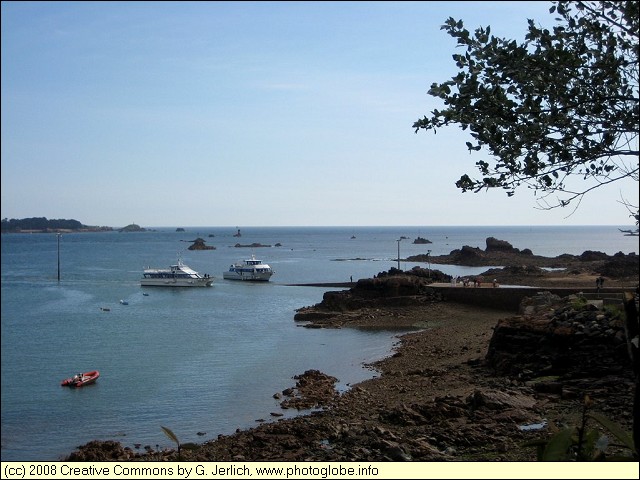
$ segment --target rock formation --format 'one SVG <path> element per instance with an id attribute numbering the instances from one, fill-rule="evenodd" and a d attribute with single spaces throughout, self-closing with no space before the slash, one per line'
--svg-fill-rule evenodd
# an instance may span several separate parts
<path id="1" fill-rule="evenodd" d="M 142 232 L 146 231 L 146 229 L 139 226 L 140 225 L 134 224 L 130 224 L 118 230 L 120 232 Z"/>
<path id="2" fill-rule="evenodd" d="M 207 246 L 205 243 L 204 239 L 200 238 L 196 238 L 191 246 L 188 247 L 189 250 L 215 250 L 215 246 Z"/>
<path id="3" fill-rule="evenodd" d="M 413 244 L 428 244 L 432 243 L 431 241 L 425 238 L 418 236 L 413 242 Z"/>

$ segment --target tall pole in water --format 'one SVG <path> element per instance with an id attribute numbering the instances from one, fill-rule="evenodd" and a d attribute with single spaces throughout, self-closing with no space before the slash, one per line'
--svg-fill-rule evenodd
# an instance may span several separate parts
<path id="1" fill-rule="evenodd" d="M 397 247 L 398 253 L 397 260 L 398 270 L 400 270 L 400 243 L 402 239 L 403 238 L 401 238 L 397 240 Z"/>
<path id="2" fill-rule="evenodd" d="M 61 233 L 57 233 L 57 279 L 59 283 L 60 281 L 60 241 Z"/>

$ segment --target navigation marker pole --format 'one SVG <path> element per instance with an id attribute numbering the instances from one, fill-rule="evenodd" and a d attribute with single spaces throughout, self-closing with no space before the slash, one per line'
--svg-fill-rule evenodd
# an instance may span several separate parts
<path id="1" fill-rule="evenodd" d="M 60 241 L 61 233 L 57 233 L 57 281 L 60 282 Z"/>
<path id="2" fill-rule="evenodd" d="M 395 241 L 397 241 L 398 251 L 397 263 L 398 265 L 398 270 L 400 270 L 400 243 L 402 239 L 402 238 L 399 239 Z"/>

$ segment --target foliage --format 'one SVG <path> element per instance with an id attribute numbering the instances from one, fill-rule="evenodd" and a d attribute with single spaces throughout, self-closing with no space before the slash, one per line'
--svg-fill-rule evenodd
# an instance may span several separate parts
<path id="1" fill-rule="evenodd" d="M 68 220 L 64 219 L 53 219 L 49 220 L 44 217 L 31 217 L 33 218 L 15 219 L 10 219 L 4 218 L 1 222 L 1 228 L 3 232 L 8 231 L 31 230 L 63 229 L 68 230 L 77 230 L 83 228 L 84 226 L 81 222 L 72 219 Z"/>
<path id="2" fill-rule="evenodd" d="M 571 303 L 571 308 L 574 310 L 578 311 L 582 310 L 586 308 L 588 304 L 587 298 L 581 295 L 580 295 L 575 297 Z"/>
<path id="3" fill-rule="evenodd" d="M 594 413 L 589 413 L 588 410 L 592 403 L 589 397 L 585 396 L 583 407 L 582 420 L 581 425 L 564 428 L 559 430 L 548 440 L 538 440 L 529 442 L 525 445 L 537 447 L 537 456 L 539 461 L 587 461 L 610 460 L 637 460 L 634 442 L 631 434 L 625 431 L 618 425 L 604 416 Z M 608 437 L 595 428 L 587 428 L 588 420 L 594 420 L 609 431 L 620 444 L 611 444 Z M 631 450 L 629 455 L 607 455 L 607 450 L 613 447 Z"/>
<path id="4" fill-rule="evenodd" d="M 557 26 L 550 30 L 536 26 L 533 20 L 528 20 L 528 32 L 523 43 L 493 36 L 489 26 L 469 32 L 462 23 L 450 17 L 442 27 L 466 52 L 452 55 L 460 72 L 445 83 L 433 83 L 428 93 L 444 101 L 445 110 L 436 110 L 413 124 L 414 130 L 433 130 L 454 124 L 470 132 L 473 141 L 466 143 L 470 152 L 487 149 L 494 160 L 479 160 L 476 164 L 482 178 L 473 179 L 465 173 L 455 184 L 462 192 L 498 188 L 504 189 L 509 197 L 514 195 L 517 188 L 525 185 L 539 195 L 538 205 L 544 209 L 564 207 L 572 203 L 577 208 L 584 195 L 602 186 L 621 180 L 638 181 L 638 140 L 639 120 L 638 61 L 639 11 L 637 2 L 577 2 L 557 1 L 550 9 L 550 13 L 558 13 Z M 630 211 L 638 224 L 638 205 L 632 205 L 623 198 L 622 202 Z"/>
<path id="5" fill-rule="evenodd" d="M 166 427 L 162 426 L 161 427 L 161 428 L 167 437 L 177 444 L 178 460 L 180 460 L 180 454 L 181 446 L 180 442 L 178 438 L 173 432 L 173 431 Z"/>
<path id="6" fill-rule="evenodd" d="M 618 305 L 604 305 L 603 309 L 608 318 L 613 319 L 619 319 L 623 318 L 624 314 L 624 310 Z"/>

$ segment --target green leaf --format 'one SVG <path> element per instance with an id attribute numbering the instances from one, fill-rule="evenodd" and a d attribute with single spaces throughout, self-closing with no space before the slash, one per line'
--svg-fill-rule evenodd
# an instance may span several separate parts
<path id="1" fill-rule="evenodd" d="M 612 433 L 619 441 L 633 452 L 635 452 L 635 445 L 631 434 L 625 431 L 617 424 L 606 417 L 602 415 L 593 412 L 588 414 L 588 416 L 599 423 Z"/>
<path id="2" fill-rule="evenodd" d="M 569 428 L 561 430 L 552 437 L 547 444 L 542 455 L 542 461 L 566 461 L 569 448 L 573 443 L 572 437 L 575 432 L 575 428 Z"/>
<path id="3" fill-rule="evenodd" d="M 177 437 L 169 428 L 162 426 L 161 425 L 161 429 L 164 431 L 165 435 L 179 446 L 181 444 L 180 443 Z"/>

